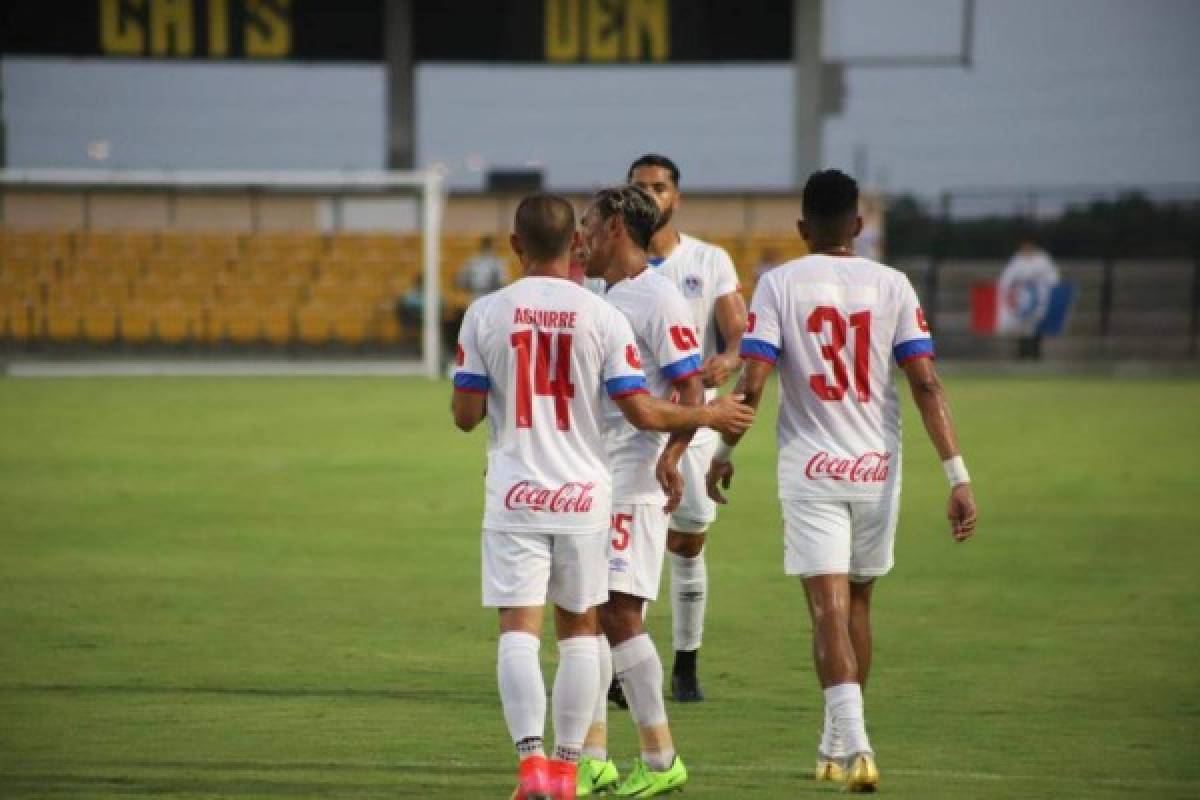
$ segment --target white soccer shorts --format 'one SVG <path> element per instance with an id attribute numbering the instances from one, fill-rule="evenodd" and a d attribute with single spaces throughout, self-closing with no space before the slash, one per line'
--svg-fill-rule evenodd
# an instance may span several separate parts
<path id="1" fill-rule="evenodd" d="M 659 504 L 614 505 L 608 548 L 608 587 L 610 591 L 620 592 L 650 601 L 657 600 L 668 529 L 668 516 Z"/>
<path id="2" fill-rule="evenodd" d="M 872 502 L 839 502 L 784 499 L 782 503 L 784 522 L 784 564 L 786 575 L 808 577 L 825 574 L 848 574 L 852 580 L 865 580 L 887 574 L 894 564 L 894 547 L 900 496 L 895 494 Z"/>
<path id="3" fill-rule="evenodd" d="M 680 505 L 671 515 L 669 528 L 678 532 L 696 534 L 705 533 L 716 517 L 716 505 L 707 495 L 706 476 L 717 445 L 717 436 L 706 436 L 698 441 L 692 441 L 681 460 L 679 467 L 685 483 L 683 495 Z"/>
<path id="4" fill-rule="evenodd" d="M 482 565 L 483 606 L 499 608 L 541 606 L 548 601 L 570 612 L 581 613 L 608 600 L 607 551 L 610 531 L 602 530 L 585 534 L 557 534 L 513 533 L 483 530 Z"/>

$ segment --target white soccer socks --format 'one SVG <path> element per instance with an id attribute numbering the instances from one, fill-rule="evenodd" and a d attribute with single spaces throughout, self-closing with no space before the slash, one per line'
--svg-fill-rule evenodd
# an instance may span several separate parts
<path id="1" fill-rule="evenodd" d="M 554 726 L 556 743 L 555 758 L 571 762 L 578 761 L 586 734 L 592 721 L 597 695 L 600 690 L 597 636 L 577 636 L 558 642 L 560 658 L 552 696 Z"/>
<path id="2" fill-rule="evenodd" d="M 652 771 L 664 771 L 670 768 L 675 758 L 675 750 L 669 731 L 663 696 L 663 667 L 655 646 L 648 635 L 643 633 L 612 648 L 613 667 L 622 685 L 632 715 L 639 729 L 642 759 Z"/>
<path id="3" fill-rule="evenodd" d="M 521 632 L 506 632 L 499 637 L 497 675 L 505 720 L 520 757 L 524 758 L 534 755 L 544 755 L 543 744 L 546 709 L 546 693 L 539 661 L 540 639 L 532 634 Z"/>
<path id="4" fill-rule="evenodd" d="M 607 717 L 608 691 L 613 676 L 612 653 L 607 637 L 602 634 L 597 637 L 597 645 L 599 676 L 598 688 L 590 726 L 587 731 L 582 750 L 584 756 L 601 761 L 607 761 Z"/>
<path id="5" fill-rule="evenodd" d="M 862 752 L 872 752 L 865 728 L 863 698 L 860 685 L 856 683 L 845 683 L 824 689 L 826 713 L 832 720 L 832 728 L 842 739 L 845 755 L 850 756 Z"/>
<path id="6" fill-rule="evenodd" d="M 824 725 L 818 750 L 819 755 L 832 759 L 843 759 L 848 755 L 846 751 L 843 738 L 835 729 L 830 706 L 827 702 L 824 708 Z"/>
<path id="7" fill-rule="evenodd" d="M 708 590 L 708 578 L 704 551 L 692 559 L 671 553 L 671 595 L 673 618 L 673 645 L 676 652 L 697 650 L 702 644 L 703 629 Z"/>

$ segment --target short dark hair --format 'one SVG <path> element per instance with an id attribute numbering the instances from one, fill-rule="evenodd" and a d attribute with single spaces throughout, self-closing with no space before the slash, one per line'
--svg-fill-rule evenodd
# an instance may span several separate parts
<path id="1" fill-rule="evenodd" d="M 835 221 L 856 215 L 858 211 L 859 188 L 855 180 L 839 170 L 831 169 L 813 173 L 808 179 L 803 189 L 802 210 L 804 219 L 818 221 Z"/>
<path id="2" fill-rule="evenodd" d="M 569 251 L 573 235 L 576 229 L 574 209 L 570 202 L 561 196 L 545 193 L 538 193 L 524 197 L 519 204 L 515 213 L 514 229 L 528 257 L 535 262 L 547 261 L 561 257 Z"/>
<path id="3" fill-rule="evenodd" d="M 641 167 L 657 167 L 665 169 L 669 172 L 673 184 L 678 188 L 680 180 L 680 171 L 676 164 L 669 158 L 660 154 L 651 153 L 642 155 L 631 164 L 627 172 L 627 181 L 632 182 L 634 171 Z"/>
<path id="4" fill-rule="evenodd" d="M 658 228 L 660 212 L 654 199 L 646 192 L 632 185 L 601 189 L 593 198 L 593 204 L 603 221 L 619 215 L 631 239 L 642 249 L 647 248 L 653 235 Z"/>

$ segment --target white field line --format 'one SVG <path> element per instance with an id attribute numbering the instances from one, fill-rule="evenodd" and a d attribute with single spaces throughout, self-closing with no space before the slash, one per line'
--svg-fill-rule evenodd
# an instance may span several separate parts
<path id="1" fill-rule="evenodd" d="M 999 782 L 1047 782 L 1146 789 L 1183 790 L 1200 788 L 1200 780 L 1140 778 L 1112 778 L 1077 776 L 1059 773 L 1053 776 L 953 770 L 892 768 L 884 762 L 880 768 L 884 778 L 890 775 L 941 780 Z M 456 761 L 331 762 L 327 764 L 305 763 L 289 765 L 284 762 L 273 763 L 269 771 L 290 766 L 293 771 L 303 773 L 318 772 L 325 768 L 347 769 L 361 771 L 418 771 L 425 770 L 446 773 L 458 769 L 502 772 L 504 767 L 495 763 Z M 807 765 L 763 764 L 724 764 L 704 763 L 689 765 L 689 771 L 697 775 L 710 774 L 786 774 L 794 777 L 807 775 L 811 771 Z M 147 761 L 136 764 L 140 768 L 150 770 L 203 769 L 208 765 L 203 761 L 158 763 Z M 264 765 L 252 762 L 238 763 L 220 762 L 220 768 L 225 771 L 265 772 Z M 30 759 L 25 762 L 26 766 L 38 765 L 42 759 Z M 126 769 L 134 765 L 123 763 L 112 766 Z M 90 766 L 100 766 L 99 762 L 89 762 Z"/>

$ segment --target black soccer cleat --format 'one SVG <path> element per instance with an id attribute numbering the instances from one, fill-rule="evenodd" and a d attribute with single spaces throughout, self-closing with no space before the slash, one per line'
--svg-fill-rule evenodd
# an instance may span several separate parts
<path id="1" fill-rule="evenodd" d="M 698 681 L 697 670 L 698 650 L 692 651 L 676 651 L 672 674 L 671 686 L 672 696 L 676 702 L 685 703 L 691 703 L 702 702 L 705 698 Z"/>
<path id="2" fill-rule="evenodd" d="M 614 676 L 608 689 L 607 697 L 608 701 L 616 705 L 618 708 L 628 710 L 628 703 L 619 680 Z"/>

